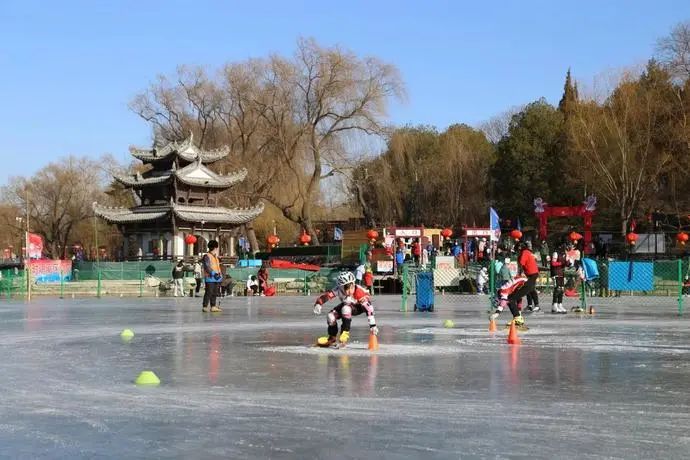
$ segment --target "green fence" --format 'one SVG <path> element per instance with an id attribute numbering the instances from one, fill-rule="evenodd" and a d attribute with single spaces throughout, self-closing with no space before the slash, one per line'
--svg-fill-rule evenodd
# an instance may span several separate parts
<path id="1" fill-rule="evenodd" d="M 19 297 L 23 298 L 26 294 L 27 285 L 24 270 L 4 269 L 0 271 L 0 297 L 7 299 L 10 299 Z"/>
<path id="2" fill-rule="evenodd" d="M 101 280 L 138 280 L 143 276 L 152 276 L 163 279 L 171 277 L 172 269 L 174 265 L 171 261 L 135 261 L 131 262 L 79 262 L 74 264 L 72 280 L 77 281 L 99 280 L 99 275 Z"/>
<path id="3" fill-rule="evenodd" d="M 690 295 L 690 268 L 687 260 L 664 260 L 647 262 L 608 260 L 598 260 L 597 265 L 600 277 L 587 281 L 582 279 L 582 272 L 572 268 L 565 270 L 565 289 L 569 306 L 577 312 L 586 309 L 593 298 L 624 297 L 643 297 L 645 304 L 651 307 L 675 308 L 682 315 L 684 294 L 683 285 L 686 284 L 685 293 Z M 402 277 L 404 295 L 402 301 L 401 310 L 406 311 L 408 302 L 407 295 L 417 298 L 417 278 L 420 273 L 432 273 L 435 305 L 451 304 L 457 302 L 459 295 L 471 295 L 486 294 L 485 300 L 490 306 L 496 289 L 494 278 L 496 274 L 488 261 L 483 263 L 470 263 L 452 268 L 434 269 L 430 265 L 424 268 L 406 264 Z M 553 281 L 547 268 L 541 267 L 537 283 L 537 289 L 540 299 L 540 306 L 547 311 L 551 309 Z M 489 276 L 482 294 L 478 288 L 478 274 L 483 267 L 487 267 Z M 428 293 L 419 292 L 420 297 Z"/>

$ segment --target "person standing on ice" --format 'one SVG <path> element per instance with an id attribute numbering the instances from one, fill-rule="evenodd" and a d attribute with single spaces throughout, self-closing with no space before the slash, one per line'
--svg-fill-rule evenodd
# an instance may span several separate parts
<path id="1" fill-rule="evenodd" d="M 173 284 L 173 296 L 176 297 L 178 296 L 178 291 L 180 296 L 184 296 L 183 280 L 184 274 L 184 265 L 183 260 L 180 259 L 177 264 L 173 268 L 172 272 Z"/>
<path id="2" fill-rule="evenodd" d="M 484 295 L 485 293 L 486 285 L 489 280 L 489 275 L 486 267 L 482 267 L 480 271 L 478 272 L 476 281 L 477 285 L 477 295 Z"/>
<path id="3" fill-rule="evenodd" d="M 219 293 L 220 284 L 222 280 L 222 271 L 218 257 L 218 250 L 219 246 L 218 242 L 211 239 L 208 243 L 208 252 L 203 256 L 202 263 L 204 274 L 205 293 L 203 298 L 202 309 L 203 312 L 221 312 L 222 310 L 217 304 L 217 297 Z"/>
<path id="4" fill-rule="evenodd" d="M 564 248 L 560 245 L 555 252 L 551 256 L 550 265 L 551 269 L 550 272 L 553 282 L 552 313 L 559 314 L 566 314 L 567 310 L 562 306 L 565 281 L 565 268 L 567 263 Z"/>
<path id="5" fill-rule="evenodd" d="M 334 298 L 339 297 L 340 303 L 327 314 L 328 336 L 319 337 L 316 344 L 325 348 L 335 344 L 338 332 L 338 326 L 337 322 L 340 318 L 342 323 L 339 341 L 341 347 L 346 345 L 349 340 L 352 317 L 366 313 L 371 334 L 378 335 L 378 328 L 376 324 L 373 305 L 371 304 L 369 291 L 355 284 L 355 276 L 350 272 L 341 272 L 337 279 L 337 284 L 335 288 L 322 294 L 316 299 L 313 309 L 314 314 L 319 315 L 324 304 Z"/>
<path id="6" fill-rule="evenodd" d="M 359 287 L 363 285 L 363 278 L 366 271 L 366 267 L 364 263 L 361 263 L 357 266 L 355 274 L 356 278 L 356 283 Z"/>
<path id="7" fill-rule="evenodd" d="M 539 312 L 540 310 L 538 294 L 536 288 L 536 279 L 533 290 L 527 293 L 527 306 L 526 313 L 532 313 Z M 532 251 L 532 245 L 531 241 L 526 241 L 525 244 L 526 249 L 535 261 L 536 265 L 536 257 Z M 524 268 L 519 264 L 519 272 L 523 273 Z M 521 250 L 517 249 L 518 256 L 522 255 L 521 254 Z M 537 279 L 538 277 L 538 264 L 537 266 Z"/>

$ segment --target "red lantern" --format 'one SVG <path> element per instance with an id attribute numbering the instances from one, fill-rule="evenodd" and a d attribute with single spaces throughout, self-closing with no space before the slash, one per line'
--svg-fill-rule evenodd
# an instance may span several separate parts
<path id="1" fill-rule="evenodd" d="M 196 243 L 197 241 L 197 237 L 193 235 L 190 234 L 185 237 L 185 243 L 189 245 L 192 245 Z"/>
<path id="2" fill-rule="evenodd" d="M 451 237 L 453 233 L 452 229 L 448 228 L 444 228 L 441 232 L 441 235 L 446 239 Z"/>
<path id="3" fill-rule="evenodd" d="M 638 238 L 638 236 L 636 233 L 632 232 L 631 232 L 626 235 L 626 239 L 629 245 L 635 245 Z"/>
<path id="4" fill-rule="evenodd" d="M 521 239 L 523 235 L 521 231 L 517 229 L 515 229 L 510 232 L 510 237 L 518 241 Z"/>
<path id="5" fill-rule="evenodd" d="M 677 235 L 677 240 L 681 245 L 685 245 L 689 238 L 689 236 L 687 233 L 683 232 L 679 232 Z"/>
<path id="6" fill-rule="evenodd" d="M 280 238 L 276 235 L 272 234 L 267 237 L 267 242 L 270 248 L 274 248 L 280 241 Z"/>
<path id="7" fill-rule="evenodd" d="M 373 242 L 374 241 L 378 238 L 379 235 L 378 232 L 375 230 L 372 229 L 367 232 L 367 238 Z"/>
<path id="8" fill-rule="evenodd" d="M 305 232 L 299 238 L 300 243 L 301 243 L 306 246 L 307 244 L 308 246 L 311 241 L 311 236 Z"/>
<path id="9" fill-rule="evenodd" d="M 569 235 L 570 240 L 574 242 L 578 241 L 578 240 L 582 239 L 582 235 L 576 232 L 571 232 Z"/>

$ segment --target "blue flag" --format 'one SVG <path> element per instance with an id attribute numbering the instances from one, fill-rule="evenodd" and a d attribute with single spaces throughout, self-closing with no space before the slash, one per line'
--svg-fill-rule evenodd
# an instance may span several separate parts
<path id="1" fill-rule="evenodd" d="M 498 215 L 496 211 L 492 208 L 490 208 L 490 226 L 491 232 L 490 241 L 499 241 L 501 235 L 500 224 L 500 220 Z"/>

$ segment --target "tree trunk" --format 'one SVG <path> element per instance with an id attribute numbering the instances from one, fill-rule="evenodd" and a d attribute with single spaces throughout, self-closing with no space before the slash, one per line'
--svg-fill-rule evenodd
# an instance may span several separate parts
<path id="1" fill-rule="evenodd" d="M 252 253 L 255 254 L 260 251 L 259 243 L 258 242 L 255 231 L 253 227 L 253 221 L 246 224 L 247 235 L 250 245 Z"/>
<path id="2" fill-rule="evenodd" d="M 358 203 L 362 210 L 366 225 L 370 228 L 376 228 L 376 223 L 371 212 L 371 211 L 364 198 L 364 193 L 361 184 L 355 182 L 354 185 L 356 191 L 357 199 Z"/>
<path id="3" fill-rule="evenodd" d="M 627 233 L 627 218 L 626 213 L 625 211 L 621 209 L 620 218 L 621 216 L 621 234 L 625 240 L 625 238 Z"/>

